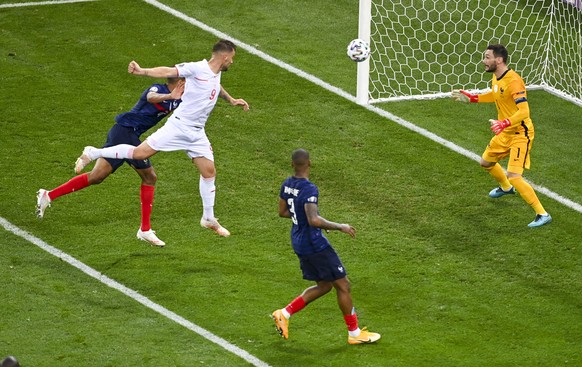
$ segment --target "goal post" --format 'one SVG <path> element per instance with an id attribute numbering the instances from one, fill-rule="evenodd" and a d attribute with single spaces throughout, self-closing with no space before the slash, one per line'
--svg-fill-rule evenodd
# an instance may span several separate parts
<path id="1" fill-rule="evenodd" d="M 357 70 L 357 84 L 356 99 L 357 103 L 363 105 L 369 103 L 369 92 L 370 57 L 364 61 L 358 63 Z M 360 0 L 359 7 L 358 37 L 370 44 L 371 9 L 372 0 Z"/>
<path id="2" fill-rule="evenodd" d="M 582 0 L 529 0 L 511 1 L 483 0 L 477 1 L 455 0 L 360 0 L 359 21 L 359 38 L 369 41 L 372 51 L 371 57 L 358 65 L 356 100 L 361 104 L 406 99 L 423 99 L 449 96 L 451 89 L 485 90 L 490 80 L 483 75 L 482 54 L 488 44 L 503 43 L 509 50 L 509 66 L 519 72 L 529 89 L 542 89 L 582 106 Z"/>

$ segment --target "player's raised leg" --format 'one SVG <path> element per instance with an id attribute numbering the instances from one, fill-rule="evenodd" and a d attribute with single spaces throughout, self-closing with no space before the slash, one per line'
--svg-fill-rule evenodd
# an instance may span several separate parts
<path id="1" fill-rule="evenodd" d="M 98 149 L 91 146 L 86 146 L 81 155 L 77 160 L 75 164 L 75 172 L 79 173 L 92 161 L 98 158 L 127 159 L 143 160 L 149 158 L 158 152 L 150 147 L 146 140 L 136 147 L 129 144 L 121 144 L 109 147 Z"/>
<path id="2" fill-rule="evenodd" d="M 113 169 L 110 163 L 103 159 L 98 159 L 97 162 L 91 172 L 79 175 L 72 178 L 68 181 L 50 191 L 41 189 L 37 192 L 37 204 L 36 213 L 39 219 L 43 219 L 46 208 L 50 206 L 53 200 L 57 199 L 58 197 L 72 193 L 83 189 L 89 186 L 101 183 L 112 173 Z"/>

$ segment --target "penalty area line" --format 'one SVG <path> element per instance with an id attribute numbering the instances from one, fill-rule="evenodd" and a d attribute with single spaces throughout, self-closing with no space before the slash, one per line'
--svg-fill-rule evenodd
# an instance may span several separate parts
<path id="1" fill-rule="evenodd" d="M 74 3 L 85 2 L 98 1 L 96 0 L 55 0 L 51 1 L 30 2 L 20 3 L 0 4 L 0 8 L 9 8 L 22 7 L 31 6 L 48 5 L 63 4 Z"/>
<path id="2" fill-rule="evenodd" d="M 58 258 L 86 274 L 111 288 L 115 289 L 150 309 L 194 332 L 199 335 L 241 358 L 253 365 L 259 367 L 269 367 L 271 366 L 251 354 L 227 341 L 158 304 L 137 292 L 110 278 L 73 257 L 62 251 L 48 244 L 42 240 L 14 225 L 2 217 L 0 217 L 0 225 L 7 231 L 26 240 L 52 255 Z"/>
<path id="3" fill-rule="evenodd" d="M 315 76 L 285 62 L 275 58 L 260 50 L 227 34 L 207 25 L 202 22 L 164 4 L 157 0 L 142 0 L 145 2 L 178 18 L 220 38 L 225 39 L 229 39 L 235 43 L 237 47 L 243 49 L 249 53 L 275 65 L 283 69 L 309 81 L 327 90 L 352 102 L 357 104 L 356 97 L 339 88 L 328 83 Z M 416 125 L 402 118 L 375 106 L 369 104 L 362 107 L 367 109 L 429 139 L 448 148 L 453 151 L 477 162 L 480 160 L 480 156 L 423 128 Z M 582 205 L 560 195 L 546 188 L 527 180 L 535 190 L 576 211 L 582 214 Z"/>

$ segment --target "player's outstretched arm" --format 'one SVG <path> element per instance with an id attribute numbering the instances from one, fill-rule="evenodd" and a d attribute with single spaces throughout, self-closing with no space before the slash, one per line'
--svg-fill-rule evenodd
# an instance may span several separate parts
<path id="1" fill-rule="evenodd" d="M 353 238 L 355 237 L 355 228 L 348 224 L 342 224 L 330 221 L 320 216 L 318 212 L 318 208 L 317 204 L 313 203 L 306 203 L 304 207 L 308 222 L 310 226 L 320 228 L 326 230 L 338 230 L 345 233 L 349 235 Z"/>
<path id="2" fill-rule="evenodd" d="M 243 110 L 246 111 L 250 108 L 247 102 L 243 99 L 236 99 L 229 95 L 229 93 L 221 86 L 221 88 L 219 96 L 234 106 L 239 105 L 243 106 Z"/>
<path id="3" fill-rule="evenodd" d="M 136 75 L 149 76 L 155 78 L 163 78 L 178 77 L 178 70 L 174 67 L 165 67 L 165 66 L 150 68 L 142 68 L 137 62 L 132 60 L 128 66 L 128 73 Z"/>

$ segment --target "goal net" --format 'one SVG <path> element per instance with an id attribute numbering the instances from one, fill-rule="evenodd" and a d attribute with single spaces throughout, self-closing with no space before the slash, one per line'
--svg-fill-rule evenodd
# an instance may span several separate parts
<path id="1" fill-rule="evenodd" d="M 451 89 L 485 90 L 490 80 L 484 74 L 484 68 L 481 62 L 483 53 L 488 44 L 503 43 L 509 51 L 508 64 L 522 76 L 529 89 L 543 89 L 582 106 L 582 0 L 515 0 L 511 1 L 483 0 L 476 1 L 456 0 L 360 0 L 360 14 L 359 37 L 370 42 L 372 54 L 369 60 L 358 65 L 358 85 L 357 98 L 359 103 L 371 103 L 402 99 L 435 98 L 449 96 Z"/>

